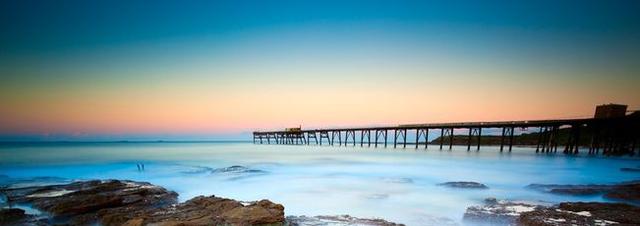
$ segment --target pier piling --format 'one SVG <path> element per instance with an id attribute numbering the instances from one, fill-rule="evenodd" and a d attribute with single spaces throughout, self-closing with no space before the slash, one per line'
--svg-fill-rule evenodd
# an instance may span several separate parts
<path id="1" fill-rule="evenodd" d="M 499 143 L 500 143 L 499 151 L 503 152 L 506 145 L 510 153 L 514 147 L 515 128 L 537 128 L 537 143 L 534 143 L 536 153 L 556 153 L 560 142 L 564 145 L 564 153 L 568 155 L 578 154 L 581 146 L 587 148 L 590 155 L 599 154 L 601 149 L 603 155 L 617 155 L 624 154 L 635 155 L 638 151 L 638 145 L 640 130 L 640 113 L 636 112 L 624 117 L 544 120 L 489 122 L 444 123 L 400 125 L 396 126 L 355 128 L 303 130 L 299 128 L 283 131 L 253 132 L 253 144 L 270 144 L 321 145 L 327 144 L 333 146 L 343 146 L 356 146 L 356 135 L 360 140 L 360 146 L 364 148 L 365 142 L 369 148 L 372 142 L 376 149 L 380 143 L 386 148 L 388 144 L 388 133 L 390 129 L 394 132 L 393 147 L 397 148 L 400 143 L 404 149 L 408 144 L 408 133 L 415 131 L 415 149 L 419 148 L 422 143 L 427 150 L 429 142 L 428 134 L 430 129 L 440 129 L 440 137 L 436 139 L 441 151 L 447 141 L 451 151 L 455 142 L 460 142 L 459 138 L 454 134 L 456 130 L 468 129 L 468 136 L 466 141 L 467 151 L 471 151 L 471 146 L 475 139 L 476 151 L 479 151 L 482 144 L 483 129 L 492 128 L 500 129 Z M 586 139 L 581 140 L 581 136 L 585 136 Z M 372 140 L 371 132 L 375 133 Z M 564 131 L 560 137 L 560 130 Z M 344 133 L 344 141 L 341 134 Z"/>

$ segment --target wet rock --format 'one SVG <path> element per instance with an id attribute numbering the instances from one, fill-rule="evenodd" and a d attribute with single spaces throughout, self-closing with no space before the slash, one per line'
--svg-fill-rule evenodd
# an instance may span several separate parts
<path id="1" fill-rule="evenodd" d="M 26 215 L 24 210 L 20 209 L 12 208 L 2 208 L 4 209 L 0 209 L 0 225 L 17 225 L 22 222 L 26 219 L 28 215 Z"/>
<path id="2" fill-rule="evenodd" d="M 347 215 L 338 215 L 336 216 L 317 216 L 313 217 L 303 216 L 287 216 L 286 220 L 289 225 L 294 226 L 307 226 L 330 225 L 348 225 L 371 226 L 399 226 L 404 225 L 391 222 L 381 219 L 370 219 L 358 218 Z"/>
<path id="3" fill-rule="evenodd" d="M 572 225 L 640 225 L 640 207 L 618 203 L 572 202 L 561 203 L 557 206 L 536 209 L 536 210 L 524 213 L 520 215 L 517 221 L 519 225 L 530 226 L 541 226 Z"/>
<path id="4" fill-rule="evenodd" d="M 631 184 L 623 184 L 614 186 L 612 189 L 605 194 L 604 195 L 605 198 L 617 200 L 624 200 L 634 202 L 640 202 L 640 183 L 635 183 Z"/>
<path id="5" fill-rule="evenodd" d="M 506 201 L 502 200 L 497 200 L 494 198 L 489 198 L 485 200 L 485 204 L 481 206 L 474 206 L 468 207 L 463 217 L 463 220 L 474 225 L 513 225 L 521 214 L 526 212 L 533 211 L 542 207 L 539 205 L 530 203 Z"/>
<path id="6" fill-rule="evenodd" d="M 156 225 L 284 225 L 284 208 L 282 205 L 273 203 L 268 200 L 263 200 L 246 204 L 230 199 L 221 198 L 213 196 L 200 196 L 192 199 L 181 204 L 170 207 L 137 214 L 135 217 L 128 218 L 116 217 L 118 219 L 127 219 L 121 224 L 134 225 L 145 225 L 149 224 Z"/>
<path id="7" fill-rule="evenodd" d="M 490 188 L 481 183 L 475 182 L 460 181 L 458 182 L 449 182 L 438 184 L 439 186 L 443 186 L 455 188 L 475 189 L 486 189 Z"/>
<path id="8" fill-rule="evenodd" d="M 150 224 L 165 225 L 282 225 L 284 221 L 284 206 L 265 200 L 254 202 L 244 203 L 237 201 L 213 196 L 207 197 L 201 196 L 177 205 L 177 194 L 150 183 L 112 180 L 102 181 L 93 181 L 75 182 L 70 184 L 10 189 L 3 190 L 15 203 L 31 204 L 34 208 L 47 212 L 51 217 L 50 221 L 38 222 L 38 225 L 49 225 L 45 222 L 54 222 L 58 224 L 85 225 L 98 224 L 107 226 L 114 225 L 146 225 Z M 33 220 L 30 224 L 37 224 Z"/>
<path id="9" fill-rule="evenodd" d="M 100 221 L 100 216 L 107 214 L 121 212 L 133 212 L 170 205 L 176 202 L 177 194 L 160 187 L 148 183 L 128 181 L 109 180 L 103 181 L 96 180 L 92 181 L 76 182 L 64 185 L 57 185 L 28 187 L 4 190 L 7 197 L 15 203 L 24 203 L 32 205 L 35 208 L 49 213 L 56 222 L 74 224 L 90 224 Z"/>
<path id="10" fill-rule="evenodd" d="M 488 197 L 490 198 L 487 198 L 484 200 L 485 204 L 490 205 L 495 205 L 499 203 L 499 202 L 496 198 L 492 197 Z"/>
<path id="11" fill-rule="evenodd" d="M 629 181 L 631 182 L 618 183 L 620 184 L 602 185 L 593 184 L 587 185 L 578 185 L 536 184 L 532 184 L 526 187 L 545 192 L 564 195 L 574 195 L 578 196 L 593 195 L 603 195 L 604 198 L 615 200 L 622 200 L 632 202 L 640 202 L 640 181 Z"/>

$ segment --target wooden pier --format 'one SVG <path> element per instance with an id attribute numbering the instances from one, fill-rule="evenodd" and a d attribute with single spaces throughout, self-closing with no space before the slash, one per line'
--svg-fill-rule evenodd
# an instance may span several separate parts
<path id="1" fill-rule="evenodd" d="M 559 147 L 559 133 L 561 129 L 570 131 L 561 150 L 566 154 L 579 154 L 580 140 L 584 140 L 583 131 L 589 131 L 589 142 L 585 145 L 583 141 L 582 147 L 588 148 L 588 154 L 597 154 L 601 152 L 606 155 L 633 154 L 637 152 L 640 135 L 640 112 L 634 113 L 620 117 L 569 119 L 546 120 L 510 121 L 413 124 L 378 127 L 312 129 L 289 129 L 281 131 L 259 131 L 253 132 L 253 142 L 257 144 L 325 145 L 342 146 L 360 146 L 375 147 L 382 146 L 386 147 L 391 145 L 395 148 L 405 148 L 410 147 L 427 149 L 429 144 L 429 131 L 439 132 L 439 150 L 443 149 L 444 141 L 448 139 L 448 149 L 451 150 L 453 145 L 454 132 L 466 134 L 468 152 L 475 146 L 476 151 L 480 151 L 483 130 L 492 129 L 501 131 L 500 138 L 499 150 L 511 152 L 514 145 L 514 130 L 519 129 L 538 129 L 536 152 L 541 153 L 550 153 L 557 152 Z M 409 142 L 407 134 L 415 134 L 414 139 Z M 392 135 L 391 140 L 387 135 Z"/>

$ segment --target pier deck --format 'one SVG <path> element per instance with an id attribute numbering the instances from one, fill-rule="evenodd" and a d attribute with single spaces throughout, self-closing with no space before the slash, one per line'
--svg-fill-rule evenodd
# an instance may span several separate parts
<path id="1" fill-rule="evenodd" d="M 422 147 L 427 148 L 429 143 L 429 131 L 440 131 L 439 148 L 442 149 L 445 144 L 445 138 L 448 138 L 448 148 L 452 149 L 453 144 L 454 132 L 467 132 L 467 151 L 471 150 L 472 143 L 475 143 L 475 150 L 480 150 L 483 129 L 500 129 L 500 151 L 506 150 L 511 151 L 514 144 L 514 131 L 518 128 L 539 128 L 536 152 L 548 153 L 557 151 L 559 144 L 559 132 L 561 128 L 569 131 L 569 135 L 564 144 L 563 154 L 577 154 L 580 146 L 587 146 L 590 154 L 597 154 L 601 152 L 605 154 L 636 154 L 637 145 L 640 135 L 640 113 L 636 112 L 624 117 L 602 118 L 588 118 L 568 119 L 479 122 L 431 123 L 421 124 L 405 124 L 394 126 L 339 128 L 302 129 L 275 131 L 253 131 L 253 142 L 257 144 L 334 145 L 369 146 L 388 145 L 392 144 L 394 148 L 400 147 L 405 148 L 410 144 L 416 148 Z M 581 132 L 588 131 L 590 143 L 586 145 L 581 144 Z M 408 142 L 407 138 L 410 133 L 415 134 L 414 140 Z M 392 140 L 388 139 L 389 131 L 393 135 Z"/>

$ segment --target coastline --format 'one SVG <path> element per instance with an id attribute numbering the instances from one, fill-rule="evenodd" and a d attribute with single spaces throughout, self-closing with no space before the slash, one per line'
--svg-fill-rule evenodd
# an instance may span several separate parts
<path id="1" fill-rule="evenodd" d="M 464 152 L 417 151 L 391 152 L 386 149 L 365 152 L 357 148 L 327 148 L 310 150 L 293 146 L 266 146 L 258 148 L 252 144 L 214 145 L 173 145 L 161 146 L 150 144 L 126 146 L 101 144 L 93 146 L 42 148 L 20 149 L 23 156 L 17 156 L 12 159 L 28 159 L 36 153 L 48 152 L 58 157 L 48 165 L 40 161 L 30 161 L 25 165 L 3 165 L 0 184 L 18 183 L 22 186 L 47 183 L 68 183 L 98 179 L 106 181 L 110 179 L 144 181 L 179 193 L 177 205 L 202 195 L 228 198 L 238 200 L 259 200 L 266 198 L 285 207 L 285 223 L 297 222 L 301 225 L 350 225 L 350 221 L 377 218 L 405 225 L 478 225 L 469 223 L 474 218 L 464 216 L 474 208 L 481 210 L 496 210 L 497 219 L 517 220 L 511 214 L 521 214 L 511 211 L 530 207 L 521 204 L 548 207 L 565 202 L 611 202 L 601 194 L 573 195 L 548 192 L 562 187 L 539 189 L 527 186 L 532 184 L 553 185 L 584 185 L 593 184 L 610 186 L 619 182 L 636 180 L 638 166 L 636 160 L 615 158 L 575 158 L 529 155 L 516 152 L 507 156 L 486 152 L 468 154 Z M 544 174 L 550 167 L 556 167 L 553 175 Z M 100 156 L 89 163 L 86 157 Z M 433 170 L 444 166 L 448 170 Z M 7 154 L 17 149 L 6 149 Z M 421 209 L 411 212 L 416 205 Z M 139 162 L 145 167 L 136 168 Z M 497 202 L 485 202 L 493 198 Z M 441 206 L 452 206 L 448 210 Z M 525 178 L 520 175 L 532 175 Z M 11 158 L 2 161 L 10 162 Z"/>
<path id="2" fill-rule="evenodd" d="M 7 206 L 0 209 L 0 225 L 55 225 L 59 224 L 80 225 L 125 225 L 129 226 L 148 225 L 355 225 L 389 226 L 404 225 L 377 218 L 372 219 L 360 218 L 347 215 L 325 216 L 285 216 L 285 207 L 266 199 L 247 202 L 213 196 L 198 196 L 181 203 L 177 202 L 178 193 L 150 183 L 125 180 L 89 180 L 53 185 L 14 187 L 9 186 L 1 190 Z M 470 206 L 463 217 L 465 224 L 496 225 L 520 225 L 524 226 L 577 224 L 581 225 L 640 224 L 640 206 L 613 202 L 564 202 L 551 205 L 529 201 L 498 200 L 494 198 L 487 198 L 482 206 Z M 637 203 L 640 199 L 640 182 L 633 181 L 611 185 L 529 185 L 532 189 L 560 194 L 579 195 L 602 195 L 621 201 L 629 201 Z M 440 185 L 456 189 L 490 189 L 484 185 L 474 182 L 450 182 Z M 27 214 L 23 209 L 25 205 L 42 212 L 39 214 Z M 433 225 L 455 225 L 454 223 L 444 221 Z"/>

